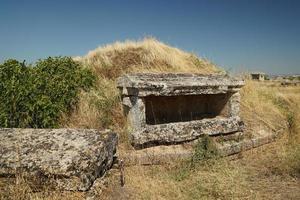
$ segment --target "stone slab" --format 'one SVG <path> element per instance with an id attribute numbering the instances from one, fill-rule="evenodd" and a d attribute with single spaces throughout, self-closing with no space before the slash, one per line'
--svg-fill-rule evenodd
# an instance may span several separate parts
<path id="1" fill-rule="evenodd" d="M 239 117 L 232 117 L 228 118 L 216 117 L 217 118 L 198 120 L 186 122 L 180 122 L 163 124 L 153 125 L 147 125 L 139 130 L 132 133 L 132 142 L 137 148 L 141 147 L 145 147 L 149 144 L 179 143 L 193 140 L 205 134 L 209 135 L 228 134 L 234 132 L 243 131 L 243 123 Z"/>
<path id="2" fill-rule="evenodd" d="M 54 179 L 55 185 L 60 189 L 85 191 L 89 189 L 93 183 L 95 179 L 103 175 L 112 165 L 118 139 L 117 134 L 110 131 L 100 131 L 92 129 L 0 129 L 0 176 L 13 176 L 17 173 L 23 173 L 27 176 L 40 176 Z"/>
<path id="3" fill-rule="evenodd" d="M 130 152 L 121 153 L 119 157 L 124 160 L 125 165 L 129 166 L 132 165 L 151 165 L 162 164 L 189 158 L 193 155 L 193 146 L 197 141 L 191 141 L 193 142 L 183 144 L 171 145 L 165 145 L 157 146 L 139 150 L 133 150 Z M 268 132 L 261 130 L 252 138 L 248 138 L 242 139 L 238 141 L 233 140 L 233 141 L 220 142 L 216 143 L 218 149 L 221 156 L 231 156 L 235 154 L 255 148 L 273 142 L 277 138 L 280 133 Z M 238 132 L 231 135 L 237 136 L 242 132 Z"/>
<path id="4" fill-rule="evenodd" d="M 189 95 L 204 94 L 216 94 L 232 92 L 236 92 L 245 84 L 243 80 L 239 80 L 225 75 L 207 75 L 184 73 L 137 73 L 133 74 L 127 74 L 119 78 L 117 82 L 117 87 L 120 89 L 123 96 L 138 96 L 142 97 L 151 95 L 160 96 Z"/>

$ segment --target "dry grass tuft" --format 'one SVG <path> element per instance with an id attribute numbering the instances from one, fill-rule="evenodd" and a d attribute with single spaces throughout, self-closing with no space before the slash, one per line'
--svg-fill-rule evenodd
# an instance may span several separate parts
<path id="1" fill-rule="evenodd" d="M 270 131 L 277 131 L 286 128 L 286 118 L 285 113 L 281 111 L 280 105 L 275 102 L 282 101 L 285 97 L 279 90 L 278 88 L 265 86 L 264 84 L 254 81 L 247 80 L 246 85 L 242 88 L 241 93 L 241 118 L 245 121 L 246 127 L 246 131 L 255 133 L 259 130 L 263 129 L 267 129 Z"/>
<path id="2" fill-rule="evenodd" d="M 79 192 L 69 192 L 57 191 L 53 190 L 53 188 L 46 186 L 41 187 L 41 185 L 34 183 L 31 181 L 29 181 L 21 175 L 17 175 L 17 177 L 15 178 L 1 178 L 0 181 L 0 199 L 7 200 L 59 200 L 63 199 L 68 200 L 80 200 L 84 199 L 84 194 Z M 41 180 L 36 180 L 39 181 Z"/>

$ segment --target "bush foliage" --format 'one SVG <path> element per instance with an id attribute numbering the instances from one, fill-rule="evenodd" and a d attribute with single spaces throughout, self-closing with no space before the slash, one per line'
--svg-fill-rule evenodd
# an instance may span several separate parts
<path id="1" fill-rule="evenodd" d="M 219 157 L 219 153 L 216 144 L 210 136 L 206 135 L 199 139 L 194 149 L 194 153 L 192 157 L 192 163 L 196 163 L 200 161 L 201 161 Z"/>
<path id="2" fill-rule="evenodd" d="M 78 63 L 73 61 L 70 57 L 50 57 L 44 60 L 40 60 L 33 66 L 25 66 L 25 64 L 11 59 L 6 61 L 0 65 L 0 127 L 21 127 L 44 128 L 53 128 L 58 127 L 61 114 L 70 112 L 73 106 L 75 106 L 78 99 L 79 90 L 87 90 L 95 83 L 95 77 L 92 72 L 81 67 Z"/>

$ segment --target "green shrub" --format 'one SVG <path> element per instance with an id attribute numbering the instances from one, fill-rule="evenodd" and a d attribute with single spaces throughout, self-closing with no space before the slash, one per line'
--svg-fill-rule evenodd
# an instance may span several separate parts
<path id="1" fill-rule="evenodd" d="M 28 66 L 15 60 L 8 60 L 0 65 L 0 123 L 0 127 L 22 127 L 45 128 L 53 128 L 58 127 L 61 114 L 70 112 L 73 106 L 75 106 L 78 100 L 78 94 L 81 89 L 87 90 L 95 83 L 95 77 L 90 70 L 82 68 L 79 64 L 68 57 L 50 57 L 46 59 L 38 61 L 35 66 Z"/>
<path id="2" fill-rule="evenodd" d="M 295 133 L 296 125 L 295 113 L 291 111 L 290 111 L 286 113 L 287 123 L 288 129 L 290 136 L 294 131 Z"/>
<path id="3" fill-rule="evenodd" d="M 200 139 L 199 139 L 194 149 L 194 153 L 192 157 L 192 164 L 197 162 L 214 158 L 216 158 L 220 155 L 219 154 L 217 147 L 215 143 L 211 137 L 207 135 L 205 135 Z"/>
<path id="4" fill-rule="evenodd" d="M 0 66 L 0 123 L 0 127 L 26 127 L 28 123 L 32 120 L 28 111 L 31 109 L 30 104 L 31 99 L 30 94 L 31 96 L 32 80 L 32 68 L 26 67 L 21 63 L 15 60 L 8 60 L 1 65 Z"/>

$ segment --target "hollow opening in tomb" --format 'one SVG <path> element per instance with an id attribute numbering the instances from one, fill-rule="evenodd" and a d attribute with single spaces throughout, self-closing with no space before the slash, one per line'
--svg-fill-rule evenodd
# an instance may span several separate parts
<path id="1" fill-rule="evenodd" d="M 260 75 L 258 74 L 252 74 L 252 79 L 258 80 L 260 77 Z"/>
<path id="2" fill-rule="evenodd" d="M 229 117 L 229 113 L 228 102 L 231 95 L 229 92 L 225 94 L 214 94 L 196 95 L 174 96 L 148 96 L 144 98 L 145 103 L 146 119 L 146 124 L 152 125 L 176 122 L 184 122 L 203 119 L 207 118 L 224 117 L 224 118 Z"/>

